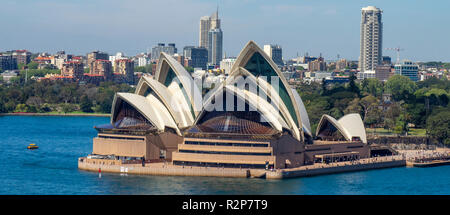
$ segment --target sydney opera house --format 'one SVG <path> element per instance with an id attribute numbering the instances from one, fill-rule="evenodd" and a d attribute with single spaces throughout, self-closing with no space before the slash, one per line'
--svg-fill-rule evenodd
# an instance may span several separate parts
<path id="1" fill-rule="evenodd" d="M 370 157 L 370 151 L 367 142 L 364 126 L 359 114 L 349 114 L 337 120 L 327 115 L 322 116 L 315 133 L 312 132 L 306 109 L 296 89 L 290 87 L 287 81 L 275 63 L 251 40 L 239 54 L 228 77 L 222 83 L 217 85 L 206 94 L 202 96 L 202 87 L 175 59 L 165 53 L 161 53 L 155 75 L 151 77 L 142 77 L 137 86 L 135 93 L 117 93 L 113 101 L 110 124 L 97 126 L 98 136 L 93 139 L 93 155 L 110 156 L 114 160 L 136 159 L 144 158 L 148 162 L 163 162 L 175 165 L 247 168 L 272 168 L 279 169 L 295 167 L 321 162 L 351 160 Z"/>

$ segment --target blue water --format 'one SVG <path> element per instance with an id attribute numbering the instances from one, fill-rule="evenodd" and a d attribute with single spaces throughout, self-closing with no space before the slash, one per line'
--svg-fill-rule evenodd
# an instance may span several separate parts
<path id="1" fill-rule="evenodd" d="M 429 168 L 397 168 L 320 176 L 282 180 L 245 179 L 206 177 L 182 177 L 148 176 L 109 174 L 103 173 L 100 179 L 96 173 L 77 170 L 77 158 L 89 154 L 92 150 L 92 138 L 97 135 L 93 126 L 109 122 L 109 118 L 103 117 L 53 117 L 23 116 L 2 116 L 0 120 L 0 194 L 450 194 L 450 166 L 445 166 Z M 31 143 L 36 143 L 41 148 L 32 151 L 25 148 Z"/>

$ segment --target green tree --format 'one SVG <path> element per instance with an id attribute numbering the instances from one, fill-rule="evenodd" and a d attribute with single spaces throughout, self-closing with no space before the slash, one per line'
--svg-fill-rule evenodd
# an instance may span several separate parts
<path id="1" fill-rule="evenodd" d="M 67 103 L 65 103 L 60 106 L 62 106 L 62 110 L 64 113 L 68 113 L 72 112 L 76 110 L 76 106 L 73 104 Z"/>
<path id="2" fill-rule="evenodd" d="M 379 100 L 373 96 L 372 95 L 368 95 L 360 100 L 360 104 L 363 110 L 363 119 L 364 121 L 369 114 L 369 113 L 375 109 L 377 109 L 379 104 Z"/>
<path id="3" fill-rule="evenodd" d="M 33 61 L 27 64 L 28 69 L 38 69 L 39 64 L 36 62 Z"/>
<path id="4" fill-rule="evenodd" d="M 395 122 L 394 133 L 399 134 L 404 134 L 408 131 L 407 124 L 408 124 L 404 114 L 400 114 L 396 119 Z"/>
<path id="5" fill-rule="evenodd" d="M 300 66 L 297 66 L 296 69 L 298 71 L 304 71 L 305 70 L 304 67 Z"/>
<path id="6" fill-rule="evenodd" d="M 413 94 L 417 88 L 416 84 L 411 80 L 408 77 L 399 75 L 395 75 L 391 77 L 390 77 L 386 83 L 385 86 L 385 90 L 386 92 L 391 94 L 393 99 L 397 101 L 404 100 L 408 100 Z"/>
<path id="7" fill-rule="evenodd" d="M 383 92 L 383 84 L 377 79 L 371 78 L 369 79 L 364 79 L 361 83 L 361 85 L 362 91 L 372 95 L 372 96 L 380 98 Z"/>
<path id="8" fill-rule="evenodd" d="M 192 67 L 185 67 L 186 71 L 190 72 L 188 73 L 193 73 L 194 72 L 194 68 Z"/>
<path id="9" fill-rule="evenodd" d="M 15 109 L 14 112 L 28 112 L 28 106 L 25 104 L 18 104 Z"/>
<path id="10" fill-rule="evenodd" d="M 450 111 L 448 108 L 447 110 L 436 112 L 438 113 L 434 114 L 427 119 L 427 132 L 430 136 L 435 138 L 442 144 L 450 145 Z"/>
<path id="11" fill-rule="evenodd" d="M 401 107 L 401 103 L 396 102 L 392 104 L 391 104 L 384 113 L 384 128 L 391 130 L 393 130 L 396 124 L 397 119 L 402 112 L 404 111 L 402 105 Z"/>
<path id="12" fill-rule="evenodd" d="M 362 108 L 360 104 L 360 99 L 358 98 L 353 99 L 350 103 L 349 103 L 347 107 L 344 111 L 344 114 L 356 113 L 360 114 L 362 112 Z"/>
<path id="13" fill-rule="evenodd" d="M 80 106 L 81 111 L 88 113 L 89 113 L 93 112 L 92 107 L 92 103 L 86 95 L 85 95 L 81 97 Z"/>
<path id="14" fill-rule="evenodd" d="M 348 90 L 351 92 L 356 93 L 359 97 L 360 93 L 360 90 L 358 86 L 356 84 L 355 80 L 357 79 L 355 75 L 351 75 L 349 79 L 350 79 L 349 86 Z"/>

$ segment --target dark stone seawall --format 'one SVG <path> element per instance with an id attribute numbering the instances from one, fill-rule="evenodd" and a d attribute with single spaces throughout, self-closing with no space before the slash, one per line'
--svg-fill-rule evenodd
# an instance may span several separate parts
<path id="1" fill-rule="evenodd" d="M 367 140 L 369 145 L 374 144 L 381 144 L 385 145 L 390 144 L 435 144 L 438 142 L 432 138 L 413 136 L 380 136 L 372 137 L 374 136 L 369 136 Z"/>

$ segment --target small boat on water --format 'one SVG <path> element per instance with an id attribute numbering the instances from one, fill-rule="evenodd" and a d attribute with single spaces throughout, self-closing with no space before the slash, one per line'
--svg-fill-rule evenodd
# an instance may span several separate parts
<path id="1" fill-rule="evenodd" d="M 30 149 L 38 149 L 39 147 L 35 144 L 29 144 L 27 148 Z"/>

